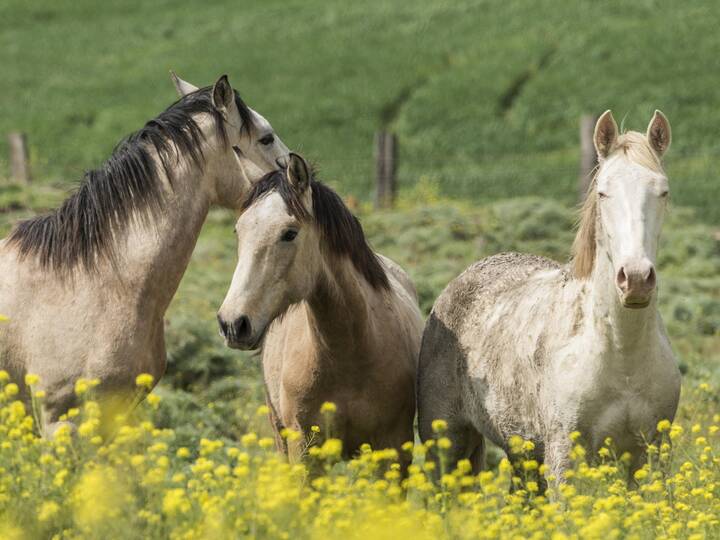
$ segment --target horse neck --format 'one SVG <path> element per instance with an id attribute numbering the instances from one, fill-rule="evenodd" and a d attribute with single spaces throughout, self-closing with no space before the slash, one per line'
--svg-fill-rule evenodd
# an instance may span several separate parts
<path id="1" fill-rule="evenodd" d="M 207 172 L 201 173 L 193 166 L 181 159 L 181 164 L 173 173 L 172 186 L 164 173 L 158 175 L 158 181 L 163 182 L 165 194 L 162 203 L 162 211 L 150 217 L 151 221 L 135 220 L 128 228 L 125 238 L 120 240 L 120 247 L 115 270 L 124 286 L 131 286 L 135 297 L 160 317 L 165 312 L 177 289 L 187 267 L 209 209 L 211 201 L 210 192 L 206 188 Z M 205 152 L 208 161 L 213 158 L 210 152 Z M 162 171 L 162 167 L 157 158 L 157 170 Z"/>
<path id="2" fill-rule="evenodd" d="M 606 249 L 598 242 L 596 252 L 595 262 L 590 280 L 590 289 L 591 311 L 593 319 L 593 327 L 600 333 L 605 344 L 610 349 L 625 354 L 640 352 L 642 356 L 652 356 L 641 352 L 648 352 L 650 347 L 658 338 L 658 314 L 656 304 L 657 293 L 653 295 L 650 305 L 643 309 L 629 309 L 624 307 L 621 302 L 615 286 L 615 273 L 610 256 Z"/>
<path id="3" fill-rule="evenodd" d="M 331 261 L 328 256 L 324 256 L 314 289 L 306 300 L 308 311 L 310 328 L 320 359 L 330 359 L 334 365 L 351 363 L 355 366 L 359 365 L 355 358 L 363 359 L 368 343 L 369 324 L 368 285 L 349 260 L 342 257 L 333 257 Z"/>

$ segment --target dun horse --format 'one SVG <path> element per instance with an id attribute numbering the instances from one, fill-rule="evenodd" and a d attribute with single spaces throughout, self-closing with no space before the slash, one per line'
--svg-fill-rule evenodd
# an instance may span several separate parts
<path id="1" fill-rule="evenodd" d="M 57 428 L 59 417 L 74 405 L 74 384 L 78 378 L 98 378 L 100 401 L 125 408 L 135 400 L 134 379 L 145 371 L 158 379 L 164 372 L 166 360 L 162 319 L 189 261 L 201 227 L 211 206 L 239 207 L 250 186 L 240 170 L 250 171 L 254 181 L 287 160 L 288 151 L 267 123 L 247 107 L 223 75 L 213 86 L 192 91 L 120 144 L 101 168 L 87 173 L 79 189 L 54 212 L 19 223 L 7 238 L 0 241 L 0 312 L 11 319 L 0 327 L 0 366 L 20 383 L 27 372 L 39 375 L 47 397 L 43 400 L 43 431 L 48 435 Z"/>
<path id="2" fill-rule="evenodd" d="M 332 435 L 343 440 L 343 454 L 350 457 L 366 441 L 376 448 L 400 448 L 403 443 L 413 440 L 416 365 L 423 325 L 413 285 L 403 270 L 393 262 L 371 251 L 359 223 L 333 191 L 313 178 L 302 158 L 292 153 L 288 170 L 271 173 L 255 185 L 236 224 L 239 260 L 231 285 L 218 315 L 221 331 L 230 347 L 253 350 L 262 345 L 262 364 L 271 419 L 279 449 L 295 461 L 302 456 L 306 439 L 285 443 L 279 433 L 286 427 L 310 436 L 312 425 L 323 425 L 320 409 L 323 402 L 334 402 L 337 406 Z"/>
<path id="3" fill-rule="evenodd" d="M 571 432 L 580 431 L 589 450 L 596 452 L 608 436 L 619 452 L 629 451 L 634 458 L 633 469 L 642 463 L 645 443 L 655 438 L 657 421 L 674 417 L 679 397 L 680 373 L 656 305 L 657 290 L 656 253 L 670 185 L 660 162 L 671 141 L 670 127 L 662 112 L 655 112 L 645 136 L 636 132 L 620 133 L 609 110 L 597 122 L 594 138 L 601 164 L 589 191 L 574 246 L 574 258 L 568 267 L 533 255 L 510 253 L 496 255 L 475 263 L 448 285 L 435 304 L 424 333 L 419 364 L 418 403 L 420 437 L 425 440 L 432 436 L 431 420 L 446 419 L 454 459 L 470 458 L 476 471 L 483 463 L 484 436 L 507 451 L 510 437 L 516 434 L 535 443 L 536 458 L 546 463 L 550 474 L 560 481 L 568 465 Z"/>

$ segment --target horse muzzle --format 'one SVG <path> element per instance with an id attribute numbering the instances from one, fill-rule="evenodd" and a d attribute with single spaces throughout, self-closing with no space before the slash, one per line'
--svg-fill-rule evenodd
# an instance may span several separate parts
<path id="1" fill-rule="evenodd" d="M 651 301 L 657 286 L 657 279 L 654 265 L 647 259 L 642 259 L 635 261 L 629 261 L 621 266 L 616 275 L 616 284 L 623 306 L 630 309 L 640 309 L 648 307 Z"/>
<path id="2" fill-rule="evenodd" d="M 226 346 L 234 349 L 245 350 L 252 350 L 257 349 L 264 336 L 264 332 L 253 332 L 253 326 L 248 316 L 242 315 L 230 322 L 226 321 L 218 314 L 218 322 L 220 330 L 220 335 L 224 338 Z"/>

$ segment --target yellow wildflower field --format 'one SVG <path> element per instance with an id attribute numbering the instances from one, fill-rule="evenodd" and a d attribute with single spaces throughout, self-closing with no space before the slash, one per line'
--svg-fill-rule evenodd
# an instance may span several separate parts
<path id="1" fill-rule="evenodd" d="M 341 441 L 323 437 L 323 427 L 312 430 L 317 443 L 309 447 L 306 464 L 290 464 L 274 451 L 274 440 L 249 431 L 236 442 L 200 439 L 194 447 L 176 447 L 173 430 L 156 428 L 149 419 L 160 398 L 153 394 L 108 442 L 99 434 L 99 407 L 92 399 L 94 381 L 80 381 L 75 391 L 85 399 L 82 407 L 68 412 L 78 427 L 76 435 L 62 427 L 52 440 L 40 438 L 35 429 L 41 392 L 34 392 L 30 406 L 17 400 L 18 386 L 0 371 L 0 539 L 157 538 L 286 538 L 430 539 L 443 538 L 716 538 L 720 536 L 720 417 L 714 413 L 716 389 L 705 383 L 686 389 L 677 423 L 659 422 L 662 439 L 655 445 L 648 445 L 648 460 L 628 487 L 626 457 L 615 454 L 611 440 L 593 457 L 577 444 L 572 452 L 574 466 L 565 485 L 542 491 L 543 466 L 525 456 L 534 448 L 529 440 L 513 439 L 511 459 L 502 458 L 497 467 L 471 476 L 469 462 L 460 462 L 456 470 L 437 470 L 423 457 L 432 445 L 441 457 L 451 442 L 443 436 L 444 422 L 435 422 L 436 439 L 424 445 L 408 442 L 403 449 L 415 457 L 407 478 L 401 476 L 395 451 L 365 448 L 350 462 L 340 462 Z M 24 383 L 35 389 L 39 380 L 29 374 Z M 139 387 L 150 386 L 146 376 L 137 378 Z M 264 406 L 258 410 L 258 422 L 267 412 Z M 334 407 L 327 404 L 324 412 L 331 416 Z M 298 437 L 298 433 L 284 432 L 285 437 Z"/>

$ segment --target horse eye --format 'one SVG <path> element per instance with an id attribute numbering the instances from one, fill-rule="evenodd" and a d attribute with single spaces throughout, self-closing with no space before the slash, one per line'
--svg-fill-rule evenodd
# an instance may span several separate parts
<path id="1" fill-rule="evenodd" d="M 661 198 L 664 198 L 668 196 L 669 192 L 666 190 L 667 191 L 663 191 L 660 195 Z"/>
<path id="2" fill-rule="evenodd" d="M 606 198 L 609 196 L 606 193 L 602 192 L 598 192 L 599 199 L 600 198 Z"/>
<path id="3" fill-rule="evenodd" d="M 291 229 L 289 229 L 284 232 L 281 238 L 281 241 L 286 242 L 290 242 L 292 241 L 297 237 L 298 231 Z"/>
<path id="4" fill-rule="evenodd" d="M 260 144 L 264 145 L 266 146 L 271 144 L 275 141 L 274 136 L 273 134 L 269 134 L 259 139 Z"/>

